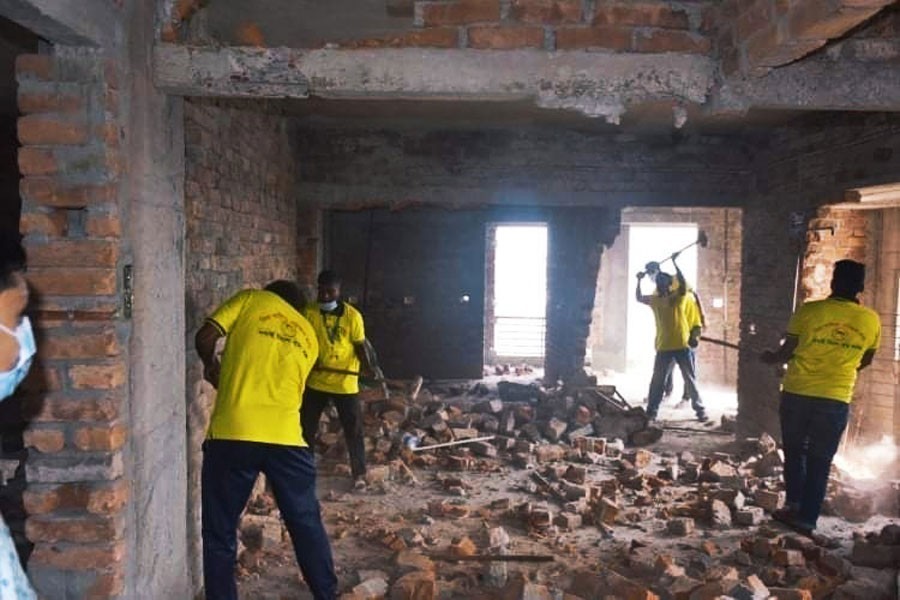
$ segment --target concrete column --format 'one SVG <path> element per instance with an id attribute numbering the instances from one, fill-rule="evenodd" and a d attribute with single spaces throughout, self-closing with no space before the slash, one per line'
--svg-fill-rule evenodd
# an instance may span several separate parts
<path id="1" fill-rule="evenodd" d="M 133 536 L 125 598 L 191 598 L 193 592 L 188 572 L 187 541 L 187 480 L 184 334 L 185 330 L 184 223 L 183 207 L 184 153 L 182 100 L 156 91 L 148 66 L 155 21 L 155 1 L 130 2 L 129 31 L 125 60 L 129 84 L 126 134 L 128 169 L 128 199 L 127 231 L 130 237 L 134 271 L 134 311 L 131 344 L 131 423 L 132 427 L 130 469 L 133 479 L 132 518 L 130 529 Z"/>

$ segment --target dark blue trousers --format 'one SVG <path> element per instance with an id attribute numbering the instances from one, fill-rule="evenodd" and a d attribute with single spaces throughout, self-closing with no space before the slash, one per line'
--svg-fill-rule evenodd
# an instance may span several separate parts
<path id="1" fill-rule="evenodd" d="M 202 533 L 205 593 L 207 600 L 238 600 L 235 573 L 238 522 L 259 473 L 264 473 L 272 487 L 279 510 L 291 537 L 297 560 L 305 581 L 317 600 L 334 600 L 337 583 L 330 545 L 321 517 L 315 488 L 316 474 L 313 452 L 308 448 L 230 440 L 207 440 L 204 444 L 202 472 Z"/>
<path id="2" fill-rule="evenodd" d="M 787 505 L 796 511 L 796 519 L 804 526 L 814 529 L 825 497 L 832 459 L 837 450 L 848 421 L 849 403 L 823 398 L 804 396 L 782 391 L 780 407 L 783 451 L 785 456 L 784 475 Z"/>
<path id="3" fill-rule="evenodd" d="M 664 391 L 666 378 L 670 375 L 674 365 L 678 364 L 684 380 L 686 389 L 691 400 L 692 406 L 698 417 L 705 416 L 705 409 L 697 387 L 697 382 L 692 351 L 689 347 L 680 350 L 662 351 L 657 351 L 654 364 L 654 368 L 649 391 L 647 412 L 650 417 L 656 418 Z"/>

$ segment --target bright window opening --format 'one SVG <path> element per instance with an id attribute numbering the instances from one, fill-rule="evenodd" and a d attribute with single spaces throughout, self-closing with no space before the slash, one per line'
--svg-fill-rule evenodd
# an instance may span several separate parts
<path id="1" fill-rule="evenodd" d="M 494 307 L 493 348 L 495 356 L 506 358 L 540 358 L 544 356 L 546 322 L 547 273 L 547 226 L 542 224 L 504 225 L 496 227 L 494 265 Z"/>

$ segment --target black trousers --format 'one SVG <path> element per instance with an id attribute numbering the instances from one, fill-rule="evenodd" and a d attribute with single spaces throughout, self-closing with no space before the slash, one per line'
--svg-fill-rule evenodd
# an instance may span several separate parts
<path id="1" fill-rule="evenodd" d="M 300 415 L 303 434 L 310 447 L 314 447 L 316 435 L 321 415 L 324 410 L 330 402 L 334 402 L 344 434 L 349 455 L 352 474 L 354 478 L 365 476 L 366 470 L 364 436 L 362 408 L 357 394 L 338 394 L 320 391 L 307 388 L 304 394 Z"/>
<path id="2" fill-rule="evenodd" d="M 316 473 L 313 452 L 308 448 L 232 440 L 207 440 L 202 447 L 204 452 L 201 479 L 203 557 L 205 594 L 206 600 L 238 600 L 235 573 L 238 522 L 259 473 L 264 473 L 272 487 L 279 510 L 291 537 L 296 557 L 305 581 L 317 600 L 333 600 L 336 596 L 337 583 L 330 544 L 322 521 L 316 493 Z"/>

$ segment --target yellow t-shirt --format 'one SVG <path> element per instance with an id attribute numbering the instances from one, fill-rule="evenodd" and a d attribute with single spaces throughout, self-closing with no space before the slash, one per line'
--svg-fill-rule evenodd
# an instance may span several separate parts
<path id="1" fill-rule="evenodd" d="M 307 445 L 303 438 L 299 416 L 302 396 L 309 373 L 318 356 L 318 345 L 314 329 L 294 308 L 274 293 L 261 290 L 245 290 L 230 298 L 206 320 L 227 337 L 222 358 L 218 392 L 208 432 L 208 439 L 241 440 L 303 447 Z"/>
<path id="2" fill-rule="evenodd" d="M 660 296 L 656 294 L 650 297 L 650 305 L 653 310 L 656 323 L 656 335 L 655 346 L 658 351 L 664 351 L 679 350 L 687 348 L 691 329 L 695 321 L 699 324 L 699 317 L 692 294 L 688 292 L 685 296 L 672 293 L 666 296 Z"/>
<path id="3" fill-rule="evenodd" d="M 795 394 L 832 399 L 850 403 L 861 359 L 866 351 L 878 349 L 881 336 L 881 323 L 877 313 L 852 301 L 834 298 L 809 302 L 800 307 L 791 318 L 786 333 L 799 337 L 798 345 L 788 363 L 788 368 L 782 383 L 782 390 Z"/>
<path id="4" fill-rule="evenodd" d="M 316 304 L 305 308 L 304 315 L 315 331 L 320 349 L 319 358 L 309 377 L 308 388 L 319 391 L 338 394 L 354 394 L 359 391 L 358 376 L 342 373 L 329 372 L 325 368 L 358 373 L 361 365 L 355 351 L 355 345 L 361 343 L 365 340 L 364 322 L 361 313 L 348 303 L 342 302 L 336 310 L 330 313 L 323 313 Z"/>

